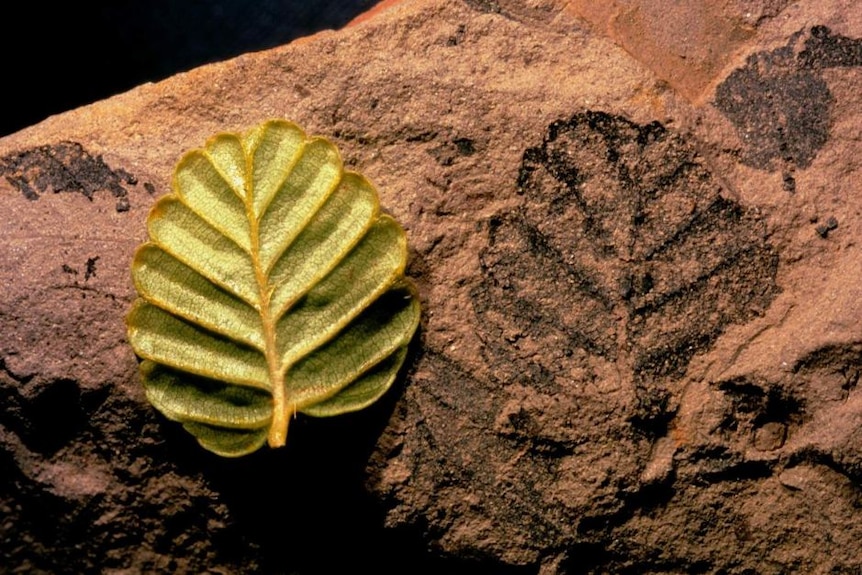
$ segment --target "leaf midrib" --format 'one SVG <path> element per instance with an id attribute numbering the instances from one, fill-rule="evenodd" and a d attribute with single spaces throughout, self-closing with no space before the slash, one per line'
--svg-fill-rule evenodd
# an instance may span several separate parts
<path id="1" fill-rule="evenodd" d="M 253 166 L 254 150 L 244 151 L 245 170 L 243 185 L 243 201 L 249 223 L 252 264 L 259 291 L 259 311 L 264 338 L 264 353 L 271 387 L 273 406 L 273 415 L 267 440 L 271 447 L 285 446 L 289 419 L 286 407 L 286 396 L 284 382 L 284 375 L 276 343 L 276 321 L 272 316 L 271 301 L 272 289 L 269 284 L 267 272 L 262 265 L 260 254 L 260 220 L 266 209 L 262 210 L 260 219 L 255 213 L 254 204 L 254 191 Z"/>

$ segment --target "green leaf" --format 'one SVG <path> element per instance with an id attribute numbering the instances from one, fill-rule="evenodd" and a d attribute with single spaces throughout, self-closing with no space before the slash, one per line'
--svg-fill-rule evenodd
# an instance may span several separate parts
<path id="1" fill-rule="evenodd" d="M 131 268 L 138 295 L 126 319 L 129 341 L 142 361 L 141 371 L 148 400 L 168 418 L 179 422 L 207 449 L 224 456 L 240 456 L 254 451 L 266 443 L 274 447 L 284 445 L 289 420 L 297 413 L 326 417 L 364 408 L 382 396 L 394 382 L 419 321 L 419 305 L 414 286 L 404 277 L 407 250 L 404 230 L 390 217 L 380 213 L 376 190 L 362 175 L 344 170 L 336 147 L 321 137 L 310 138 L 295 124 L 275 119 L 242 134 L 223 133 L 212 137 L 204 148 L 187 153 L 176 166 L 172 193 L 157 201 L 148 218 L 149 241 L 138 248 Z"/>

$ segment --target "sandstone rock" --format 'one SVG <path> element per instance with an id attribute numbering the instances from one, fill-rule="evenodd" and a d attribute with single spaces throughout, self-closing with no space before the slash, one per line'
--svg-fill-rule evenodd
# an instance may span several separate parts
<path id="1" fill-rule="evenodd" d="M 642 2 L 613 2 L 596 11 L 585 3 L 427 0 L 395 4 L 348 29 L 198 69 L 47 120 L 0 140 L 2 279 L 5 290 L 0 306 L 0 510 L 0 546 L 11 572 L 327 573 L 365 567 L 384 572 L 588 573 L 852 573 L 862 558 L 862 393 L 857 385 L 862 358 L 860 141 L 862 78 L 862 16 L 847 3 L 730 2 L 706 10 L 685 1 L 658 14 Z M 402 384 L 383 403 L 359 414 L 326 421 L 300 419 L 292 426 L 287 448 L 231 462 L 210 456 L 147 406 L 137 381 L 135 359 L 124 340 L 123 316 L 133 297 L 128 271 L 132 250 L 145 236 L 144 219 L 155 198 L 166 192 L 177 157 L 218 131 L 245 128 L 269 117 L 287 117 L 338 142 L 347 165 L 368 175 L 378 186 L 384 207 L 406 226 L 412 250 L 410 268 L 425 306 L 421 332 Z M 323 557 L 312 549 L 324 542 L 335 548 Z"/>

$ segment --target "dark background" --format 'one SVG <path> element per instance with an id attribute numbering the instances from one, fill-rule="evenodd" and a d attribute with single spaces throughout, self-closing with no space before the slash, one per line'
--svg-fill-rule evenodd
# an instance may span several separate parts
<path id="1" fill-rule="evenodd" d="M 86 0 L 51 4 L 43 2 L 9 2 L 0 7 L 0 91 L 2 98 L 0 117 L 0 137 L 39 122 L 46 117 L 117 94 L 147 81 L 156 81 L 203 64 L 229 58 L 242 53 L 270 48 L 323 29 L 339 28 L 375 4 L 377 0 Z"/>

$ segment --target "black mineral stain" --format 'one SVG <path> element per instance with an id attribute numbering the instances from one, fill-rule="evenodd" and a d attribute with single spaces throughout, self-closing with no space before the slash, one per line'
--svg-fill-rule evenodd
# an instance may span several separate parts
<path id="1" fill-rule="evenodd" d="M 449 36 L 446 43 L 447 46 L 452 47 L 459 45 L 464 40 L 466 33 L 466 26 L 463 24 L 459 24 L 455 33 Z"/>
<path id="2" fill-rule="evenodd" d="M 36 200 L 46 193 L 76 192 L 82 194 L 91 201 L 97 191 L 104 190 L 110 192 L 116 199 L 116 212 L 124 212 L 130 209 L 127 186 L 137 184 L 137 178 L 123 169 L 113 169 L 106 164 L 101 156 L 94 156 L 87 152 L 80 143 L 65 141 L 60 143 L 32 148 L 0 157 L 0 174 L 29 200 Z"/>
<path id="3" fill-rule="evenodd" d="M 665 425 L 670 409 L 661 384 L 682 377 L 693 355 L 709 347 L 729 324 L 744 322 L 763 312 L 778 292 L 775 279 L 779 257 L 767 241 L 765 227 L 755 214 L 721 195 L 721 185 L 701 160 L 692 145 L 657 122 L 641 125 L 601 112 L 586 112 L 552 124 L 542 145 L 525 150 L 517 186 L 524 198 L 520 207 L 488 220 L 488 246 L 479 253 L 483 282 L 471 293 L 483 340 L 495 362 L 510 362 L 514 374 L 530 373 L 531 385 L 553 387 L 555 381 L 565 381 L 591 355 L 611 360 L 632 373 L 641 405 L 636 416 L 642 426 L 658 431 Z"/>
<path id="4" fill-rule="evenodd" d="M 92 277 L 96 277 L 96 264 L 99 259 L 99 256 L 87 258 L 86 269 L 84 277 L 85 282 Z"/>
<path id="5" fill-rule="evenodd" d="M 815 229 L 816 233 L 822 238 L 827 238 L 830 232 L 838 228 L 838 220 L 834 216 L 830 216 L 825 223 L 818 225 Z"/>
<path id="6" fill-rule="evenodd" d="M 783 171 L 786 190 L 795 191 L 795 182 L 791 175 L 794 168 L 807 168 L 828 139 L 830 114 L 834 99 L 822 74 L 825 68 L 862 66 L 862 40 L 835 35 L 826 26 L 815 26 L 803 41 L 804 31 L 795 33 L 785 46 L 769 51 L 758 52 L 748 57 L 745 66 L 735 70 L 717 89 L 715 105 L 736 127 L 744 146 L 742 161 L 750 166 L 771 171 Z"/>
<path id="7" fill-rule="evenodd" d="M 476 153 L 476 144 L 472 139 L 464 137 L 459 137 L 443 143 L 429 150 L 429 154 L 442 166 L 450 166 L 460 157 L 470 156 Z"/>
<path id="8" fill-rule="evenodd" d="M 811 29 L 810 37 L 805 41 L 804 48 L 797 58 L 806 68 L 819 69 L 834 67 L 857 67 L 862 66 L 862 39 L 854 39 L 839 35 L 833 35 L 830 29 L 825 26 L 816 26 Z"/>

